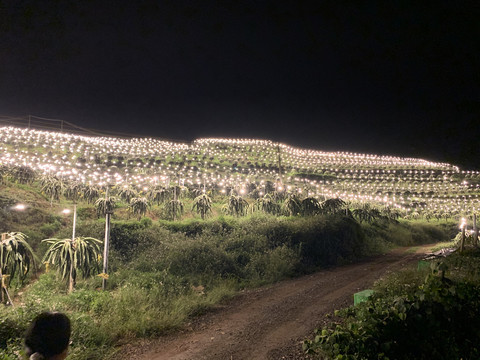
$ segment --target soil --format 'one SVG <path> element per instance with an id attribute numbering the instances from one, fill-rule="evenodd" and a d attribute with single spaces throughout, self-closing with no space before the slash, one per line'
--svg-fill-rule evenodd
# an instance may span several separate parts
<path id="1" fill-rule="evenodd" d="M 307 359 L 302 351 L 302 342 L 306 337 L 311 337 L 315 329 L 331 322 L 333 311 L 353 304 L 353 294 L 371 287 L 374 282 L 386 274 L 397 270 L 424 257 L 429 247 L 423 246 L 414 248 L 400 248 L 386 254 L 368 259 L 359 263 L 332 268 L 299 278 L 285 281 L 267 287 L 243 292 L 238 296 L 205 315 L 198 318 L 173 335 L 123 346 L 120 352 L 122 359 L 147 360 L 179 360 L 194 359 L 217 360 L 266 359 Z"/>

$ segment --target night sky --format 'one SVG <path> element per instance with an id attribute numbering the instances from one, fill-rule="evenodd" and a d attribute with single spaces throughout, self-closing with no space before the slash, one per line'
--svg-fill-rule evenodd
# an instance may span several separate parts
<path id="1" fill-rule="evenodd" d="M 458 164 L 467 169 L 480 169 L 480 1 L 194 1 L 78 1 L 0 0 L 0 115 L 16 116 L 33 115 L 67 120 L 80 126 L 176 140 L 190 140 L 200 137 L 242 137 L 268 139 L 308 148 L 412 156 Z"/>

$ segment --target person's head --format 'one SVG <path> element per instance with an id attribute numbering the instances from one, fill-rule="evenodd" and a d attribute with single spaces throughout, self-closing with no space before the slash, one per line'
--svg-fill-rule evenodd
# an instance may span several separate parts
<path id="1" fill-rule="evenodd" d="M 71 331 L 70 319 L 64 314 L 57 312 L 44 312 L 37 316 L 32 323 L 26 333 L 25 338 L 26 355 L 30 357 L 34 354 L 40 355 L 47 359 L 51 359 L 60 360 L 66 358 Z"/>

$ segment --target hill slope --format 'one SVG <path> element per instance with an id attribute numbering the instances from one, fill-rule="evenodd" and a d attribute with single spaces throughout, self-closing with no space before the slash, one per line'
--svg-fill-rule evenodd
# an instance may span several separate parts
<path id="1" fill-rule="evenodd" d="M 418 159 L 342 152 L 326 152 L 295 148 L 266 140 L 242 139 L 198 139 L 191 143 L 177 143 L 146 138 L 127 139 L 108 137 L 93 137 L 12 127 L 0 127 L 0 163 L 3 175 L 13 168 L 19 177 L 28 177 L 31 170 L 42 176 L 52 176 L 67 182 L 79 182 L 89 186 L 102 187 L 113 185 L 118 187 L 129 186 L 145 192 L 154 187 L 169 187 L 176 184 L 201 191 L 216 191 L 221 194 L 233 193 L 258 198 L 270 192 L 288 192 L 301 197 L 315 197 L 319 199 L 337 198 L 360 203 L 372 203 L 397 209 L 413 217 L 423 213 L 438 217 L 459 214 L 480 209 L 479 198 L 480 173 L 476 171 L 461 171 L 457 166 Z"/>

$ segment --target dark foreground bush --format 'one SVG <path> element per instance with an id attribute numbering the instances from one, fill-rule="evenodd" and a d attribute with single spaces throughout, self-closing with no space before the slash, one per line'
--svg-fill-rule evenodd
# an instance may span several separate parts
<path id="1" fill-rule="evenodd" d="M 464 265 L 463 269 L 456 267 L 454 276 L 456 280 L 447 279 L 444 273 L 449 264 L 459 263 L 458 254 L 444 263 L 437 264 L 421 285 L 414 286 L 410 283 L 391 282 L 393 289 L 385 285 L 366 302 L 340 312 L 343 322 L 322 330 L 317 330 L 315 338 L 304 343 L 304 350 L 310 354 L 316 354 L 322 359 L 461 359 L 480 359 L 480 293 L 479 272 L 475 282 L 468 281 L 460 274 L 471 274 L 470 265 Z M 465 263 L 473 265 L 476 272 L 479 268 L 475 261 L 468 259 Z"/>

